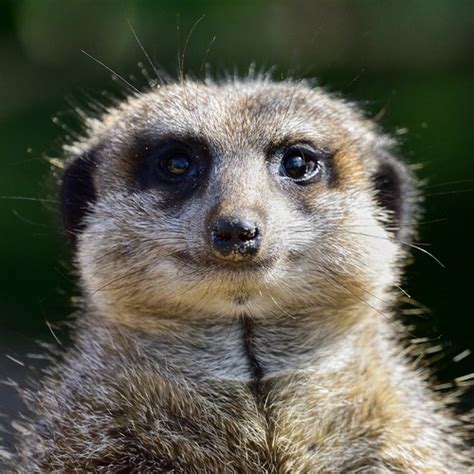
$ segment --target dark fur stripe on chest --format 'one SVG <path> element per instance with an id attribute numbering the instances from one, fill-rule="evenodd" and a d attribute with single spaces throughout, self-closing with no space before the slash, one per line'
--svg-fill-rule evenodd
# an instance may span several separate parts
<path id="1" fill-rule="evenodd" d="M 247 358 L 251 379 L 251 387 L 256 396 L 260 395 L 260 383 L 264 373 L 263 368 L 258 359 L 255 351 L 254 328 L 254 324 L 250 317 L 244 316 L 242 319 L 242 328 L 244 352 Z"/>

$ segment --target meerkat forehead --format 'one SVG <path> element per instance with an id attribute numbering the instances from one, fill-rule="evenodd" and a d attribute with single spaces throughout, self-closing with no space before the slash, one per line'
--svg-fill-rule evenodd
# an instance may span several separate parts
<path id="1" fill-rule="evenodd" d="M 200 137 L 219 150 L 240 151 L 245 148 L 262 149 L 289 139 L 312 140 L 322 147 L 347 148 L 370 146 L 376 135 L 372 123 L 366 120 L 349 103 L 336 99 L 319 89 L 313 89 L 302 83 L 276 83 L 255 81 L 214 84 L 186 82 L 167 85 L 140 96 L 134 96 L 99 120 L 92 121 L 89 135 L 93 141 L 97 141 L 99 136 L 106 135 L 110 143 L 126 141 L 137 135 L 156 137 L 165 135 Z"/>

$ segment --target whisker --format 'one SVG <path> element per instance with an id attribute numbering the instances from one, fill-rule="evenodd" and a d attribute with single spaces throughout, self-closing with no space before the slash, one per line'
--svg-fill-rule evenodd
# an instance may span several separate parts
<path id="1" fill-rule="evenodd" d="M 4 354 L 6 355 L 4 356 L 13 362 L 19 365 L 24 367 L 26 365 L 23 362 L 8 354 Z"/>
<path id="2" fill-rule="evenodd" d="M 50 322 L 46 320 L 45 321 L 45 322 L 47 326 L 53 337 L 58 344 L 62 346 L 63 345 L 62 343 L 54 331 L 52 326 Z"/>
<path id="3" fill-rule="evenodd" d="M 183 47 L 183 51 L 181 55 L 181 80 L 184 81 L 185 75 L 184 69 L 185 57 L 188 44 L 193 33 L 196 28 L 201 22 L 205 17 L 204 13 L 201 17 L 196 20 L 189 32 L 187 36 Z"/>
<path id="4" fill-rule="evenodd" d="M 134 86 L 128 81 L 127 80 L 104 63 L 90 54 L 83 50 L 81 50 L 82 53 L 87 56 L 95 62 L 103 67 L 111 73 L 120 80 L 131 89 L 140 95 L 142 95 L 141 91 Z"/>
<path id="5" fill-rule="evenodd" d="M 268 296 L 271 300 L 275 306 L 281 313 L 285 315 L 291 319 L 294 319 L 294 315 L 293 315 L 289 313 L 278 303 L 274 297 L 274 296 L 269 293 L 265 296 Z M 268 290 L 269 286 L 267 282 L 263 282 L 266 289 Z M 263 295 L 261 290 L 259 290 L 259 294 L 263 299 Z"/>
<path id="6" fill-rule="evenodd" d="M 99 292 L 104 290 L 108 288 L 111 285 L 135 275 L 143 272 L 143 268 L 139 268 L 132 271 L 128 272 L 124 275 L 121 275 L 120 277 L 110 280 L 106 283 L 97 288 L 93 291 L 92 296 Z"/>
<path id="7" fill-rule="evenodd" d="M 425 187 L 425 189 L 429 189 L 441 187 L 445 186 L 461 184 L 474 183 L 474 179 L 467 179 L 465 180 L 460 180 L 447 182 L 439 183 L 431 185 Z"/>
<path id="8" fill-rule="evenodd" d="M 412 299 L 411 295 L 408 294 L 401 286 L 397 285 L 395 286 L 406 296 L 410 299 Z"/>
<path id="9" fill-rule="evenodd" d="M 204 69 L 207 58 L 214 43 L 216 39 L 216 35 L 214 35 L 210 42 L 208 47 L 204 55 L 201 66 L 200 71 L 202 73 Z"/>
<path id="10" fill-rule="evenodd" d="M 381 236 L 377 236 L 369 234 L 352 232 L 347 232 L 351 234 L 363 236 L 374 238 L 391 241 L 396 242 L 409 247 L 416 249 L 425 254 L 431 258 L 444 269 L 445 265 L 436 257 L 431 253 L 425 249 L 417 245 L 413 244 L 394 238 L 389 238 Z"/>
<path id="11" fill-rule="evenodd" d="M 373 310 L 385 319 L 389 319 L 387 315 L 383 313 L 377 308 L 372 305 L 367 301 L 363 298 L 360 297 L 351 291 L 336 278 L 328 273 L 325 273 L 324 276 L 331 280 L 333 283 L 341 288 L 349 295 L 355 298 Z M 366 291 L 370 295 L 374 297 L 370 292 Z M 359 288 L 365 291 L 363 287 Z"/>
<path id="12" fill-rule="evenodd" d="M 144 47 L 135 30 L 132 25 L 130 20 L 127 17 L 127 22 L 130 29 L 134 37 L 145 57 L 148 62 L 152 68 L 156 76 L 156 78 L 160 84 L 163 84 L 164 82 L 158 70 L 151 59 L 149 55 Z"/>
<path id="13" fill-rule="evenodd" d="M 46 225 L 41 223 L 35 222 L 26 218 L 20 214 L 17 210 L 13 209 L 12 208 L 12 213 L 21 221 L 30 225 L 46 228 L 47 227 Z"/>
<path id="14" fill-rule="evenodd" d="M 442 192 L 438 192 L 426 194 L 425 197 L 441 196 L 445 195 L 460 194 L 474 192 L 474 189 L 465 189 L 463 190 L 454 190 Z"/>
<path id="15" fill-rule="evenodd" d="M 27 197 L 21 196 L 0 196 L 0 199 L 9 200 L 31 201 L 42 202 L 60 204 L 59 200 L 48 199 L 44 198 Z"/>

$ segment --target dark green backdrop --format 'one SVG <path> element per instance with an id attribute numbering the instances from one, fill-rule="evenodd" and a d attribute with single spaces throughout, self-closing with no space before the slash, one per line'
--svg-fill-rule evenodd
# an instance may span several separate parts
<path id="1" fill-rule="evenodd" d="M 448 349 L 438 364 L 440 378 L 444 381 L 467 374 L 473 368 L 472 354 L 455 363 L 452 358 L 472 347 L 474 242 L 473 89 L 474 2 L 467 0 L 399 0 L 254 1 L 174 1 L 0 0 L 0 253 L 0 377 L 20 375 L 21 367 L 5 355 L 21 359 L 28 352 L 34 339 L 54 341 L 46 323 L 65 319 L 70 312 L 69 297 L 75 291 L 53 204 L 47 205 L 19 198 L 55 198 L 51 185 L 49 165 L 44 157 L 59 157 L 62 138 L 79 130 L 73 108 L 87 103 L 90 97 L 103 101 L 124 89 L 109 72 L 80 52 L 84 49 L 140 87 L 146 83 L 137 62 L 147 62 L 127 22 L 131 23 L 154 62 L 175 77 L 179 55 L 185 50 L 184 71 L 202 77 L 206 61 L 214 74 L 237 70 L 243 73 L 252 61 L 266 68 L 275 65 L 274 78 L 286 77 L 289 72 L 298 77 L 316 77 L 322 85 L 357 101 L 388 130 L 400 136 L 401 152 L 410 163 L 421 163 L 420 177 L 425 179 L 426 213 L 422 222 L 420 241 L 446 265 L 444 270 L 428 257 L 417 251 L 406 287 L 412 297 L 430 309 L 424 315 L 409 317 L 418 324 L 414 333 L 436 339 Z M 7 410 L 13 394 L 0 392 Z M 66 131 L 53 124 L 52 117 L 57 115 Z M 205 15 L 188 38 L 189 33 L 201 15 Z"/>

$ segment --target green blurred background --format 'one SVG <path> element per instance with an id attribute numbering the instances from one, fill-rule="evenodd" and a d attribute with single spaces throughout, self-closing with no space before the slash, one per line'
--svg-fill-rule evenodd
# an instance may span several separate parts
<path id="1" fill-rule="evenodd" d="M 0 377 L 23 378 L 24 370 L 10 358 L 22 361 L 37 339 L 55 342 L 47 324 L 65 320 L 71 312 L 70 297 L 76 292 L 54 205 L 8 197 L 55 198 L 47 157 L 59 157 L 62 139 L 80 130 L 74 107 L 86 107 L 91 99 L 109 103 L 110 97 L 123 95 L 124 88 L 108 71 L 80 52 L 85 50 L 141 88 L 146 84 L 139 61 L 151 70 L 127 22 L 131 23 L 154 63 L 176 77 L 179 54 L 185 49 L 184 70 L 201 78 L 207 67 L 214 75 L 237 71 L 244 75 L 251 62 L 264 69 L 273 66 L 275 79 L 291 76 L 317 78 L 320 84 L 356 101 L 389 132 L 399 135 L 401 153 L 409 163 L 423 163 L 418 175 L 425 180 L 426 212 L 422 220 L 420 241 L 446 265 L 444 270 L 423 253 L 416 251 L 405 288 L 414 299 L 430 309 L 422 315 L 410 315 L 406 321 L 417 325 L 412 334 L 432 338 L 434 345 L 442 344 L 446 349 L 436 362 L 440 381 L 445 382 L 473 371 L 473 357 L 466 350 L 472 349 L 473 335 L 474 195 L 473 132 L 474 38 L 474 2 L 470 0 L 412 0 L 241 1 L 176 1 L 0 0 L 0 238 L 1 260 L 0 287 Z M 14 411 L 17 402 L 11 389 L 0 390 L 0 411 Z M 187 40 L 188 34 L 201 16 L 205 15 Z M 58 117 L 63 128 L 53 124 L 52 117 Z"/>

